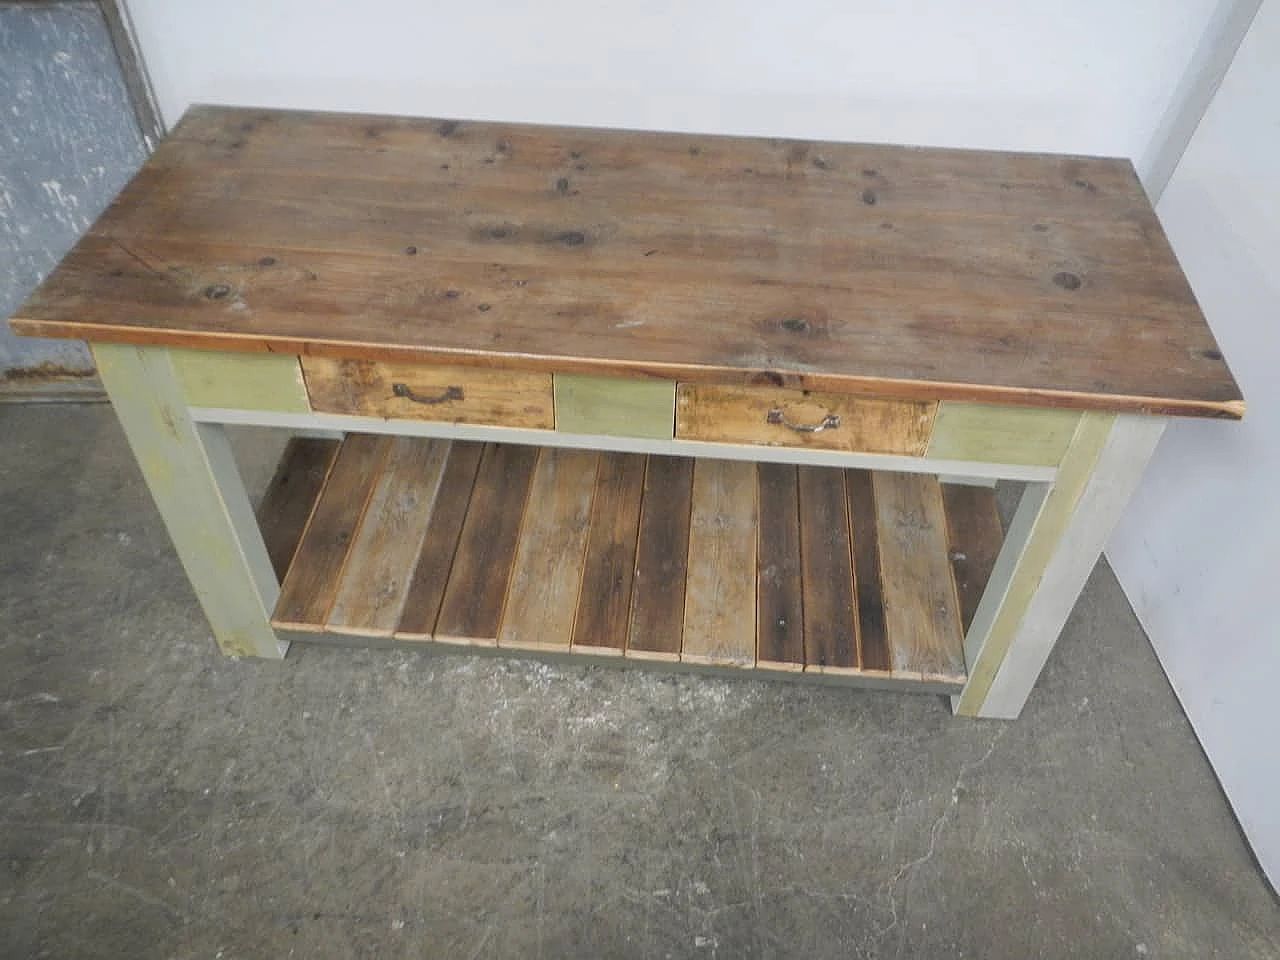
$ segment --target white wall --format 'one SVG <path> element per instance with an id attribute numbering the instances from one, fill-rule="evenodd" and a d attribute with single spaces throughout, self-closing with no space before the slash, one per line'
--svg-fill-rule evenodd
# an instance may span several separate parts
<path id="1" fill-rule="evenodd" d="M 1275 706 L 1280 657 L 1280 111 L 1280 0 L 1266 0 L 1156 209 L 1243 390 L 1249 411 L 1241 424 L 1178 421 L 1171 424 L 1134 499 L 1112 539 L 1108 554 L 1273 885 L 1280 886 L 1280 719 Z"/>
<path id="2" fill-rule="evenodd" d="M 308 0 L 128 0 L 165 119 L 171 124 L 195 101 L 838 139 L 1141 156 L 1215 7 L 1215 0 L 990 0 L 979 4 L 940 0 L 696 0 L 474 0 L 470 2 L 387 0 L 326 4 Z"/>

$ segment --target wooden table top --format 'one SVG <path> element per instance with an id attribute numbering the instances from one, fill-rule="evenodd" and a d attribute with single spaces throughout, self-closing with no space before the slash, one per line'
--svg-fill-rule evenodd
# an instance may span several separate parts
<path id="1" fill-rule="evenodd" d="M 1239 418 L 1244 402 L 1128 160 L 582 129 L 200 106 L 191 109 L 130 184 L 11 321 L 17 333 L 120 342 L 454 363 L 725 382 L 762 382 L 859 394 Z"/>

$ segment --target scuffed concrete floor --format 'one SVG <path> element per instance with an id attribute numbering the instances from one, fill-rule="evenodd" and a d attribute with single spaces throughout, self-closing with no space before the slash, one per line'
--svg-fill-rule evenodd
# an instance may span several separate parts
<path id="1" fill-rule="evenodd" d="M 1021 721 L 1011 724 L 953 720 L 940 697 L 906 696 L 397 651 L 299 647 L 282 664 L 221 659 L 107 407 L 0 407 L 0 955 L 7 957 L 423 957 L 472 958 L 683 957 L 1266 958 L 1280 956 L 1280 909 L 1252 861 L 1184 717 L 1109 570 L 1097 571 Z M 250 438 L 246 472 L 259 487 L 270 472 L 265 443 Z"/>

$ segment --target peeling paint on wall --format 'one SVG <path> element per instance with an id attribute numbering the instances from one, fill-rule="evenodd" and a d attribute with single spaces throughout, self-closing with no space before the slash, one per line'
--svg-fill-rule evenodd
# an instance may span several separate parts
<path id="1" fill-rule="evenodd" d="M 0 318 L 7 318 L 45 277 L 144 161 L 146 153 L 105 21 L 96 3 L 69 2 L 34 6 L 0 4 Z M 78 342 L 18 338 L 4 324 L 0 326 L 0 380 L 16 371 L 47 369 L 92 370 L 90 353 Z"/>

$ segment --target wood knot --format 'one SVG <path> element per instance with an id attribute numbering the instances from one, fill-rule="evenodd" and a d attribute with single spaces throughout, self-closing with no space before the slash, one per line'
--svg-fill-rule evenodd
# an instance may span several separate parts
<path id="1" fill-rule="evenodd" d="M 231 294 L 231 287 L 223 283 L 219 283 L 207 286 L 203 292 L 205 297 L 210 300 L 223 300 Z"/>
<path id="2" fill-rule="evenodd" d="M 1065 271 L 1054 274 L 1053 282 L 1060 287 L 1066 290 L 1073 291 L 1079 289 L 1082 284 L 1082 280 L 1077 274 Z"/>

